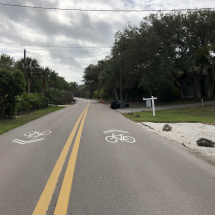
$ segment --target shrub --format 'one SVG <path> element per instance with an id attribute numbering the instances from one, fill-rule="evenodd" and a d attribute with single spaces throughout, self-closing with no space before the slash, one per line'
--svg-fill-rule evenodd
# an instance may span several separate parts
<path id="1" fill-rule="evenodd" d="M 37 94 L 39 93 L 29 94 L 25 93 L 21 96 L 17 97 L 18 102 L 17 107 L 17 111 L 28 111 L 38 109 L 45 107 L 47 107 L 49 102 L 48 98 L 43 95 Z"/>
<path id="2" fill-rule="evenodd" d="M 0 69 L 0 117 L 2 117 L 5 115 L 6 115 L 10 116 L 15 114 L 16 112 L 16 97 L 17 95 L 21 95 L 24 91 L 25 87 L 25 82 L 24 77 L 21 71 L 18 70 L 12 71 L 5 69 Z"/>
<path id="3" fill-rule="evenodd" d="M 48 98 L 50 102 L 51 103 L 55 104 L 54 100 L 57 99 L 57 104 L 62 105 L 69 103 L 71 103 L 72 97 L 72 92 L 67 91 L 63 90 L 56 89 L 52 88 L 48 88 L 45 94 L 47 98 L 48 96 Z"/>
<path id="4" fill-rule="evenodd" d="M 95 90 L 93 93 L 93 98 L 100 99 L 104 96 L 104 89 L 100 89 L 102 90 Z"/>

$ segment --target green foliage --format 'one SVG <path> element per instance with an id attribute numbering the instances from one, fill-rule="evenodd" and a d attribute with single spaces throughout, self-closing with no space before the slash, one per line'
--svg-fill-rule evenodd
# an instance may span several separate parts
<path id="1" fill-rule="evenodd" d="M 69 103 L 71 103 L 72 96 L 72 92 L 67 91 L 63 90 L 56 89 L 52 88 L 48 88 L 46 91 L 46 95 L 48 98 L 50 102 L 51 103 L 55 104 L 54 99 L 57 99 L 57 104 L 62 105 Z"/>
<path id="2" fill-rule="evenodd" d="M 93 93 L 92 95 L 89 89 L 89 88 L 86 87 L 86 85 L 79 85 L 76 90 L 76 91 L 74 95 L 75 97 L 88 98 L 92 98 L 93 97 Z"/>
<path id="3" fill-rule="evenodd" d="M 100 99 L 102 99 L 104 96 L 104 89 L 100 89 L 102 90 L 95 90 L 93 93 L 93 98 Z"/>
<path id="4" fill-rule="evenodd" d="M 73 94 L 74 95 L 78 87 L 78 84 L 75 82 L 71 82 L 69 83 L 70 89 L 70 90 Z"/>
<path id="5" fill-rule="evenodd" d="M 175 88 L 173 84 L 169 81 L 165 81 L 162 85 L 157 88 L 156 92 L 156 96 L 157 96 L 159 101 L 162 102 L 169 102 L 174 100 L 175 94 Z"/>
<path id="6" fill-rule="evenodd" d="M 53 88 L 51 87 L 61 90 L 70 91 L 71 88 L 69 84 L 64 78 L 64 77 L 57 76 L 55 77 L 50 79 L 50 81 L 48 83 L 48 87 L 50 87 Z"/>
<path id="7" fill-rule="evenodd" d="M 16 96 L 20 95 L 24 92 L 25 86 L 24 76 L 23 76 L 22 72 L 18 70 L 12 71 L 5 69 L 0 69 L 0 109 L 1 117 L 3 117 L 6 113 L 9 117 L 10 116 L 15 114 L 16 100 Z"/>
<path id="8" fill-rule="evenodd" d="M 5 115 L 10 116 L 12 116 L 16 114 L 17 112 L 17 107 L 16 109 L 17 105 L 17 101 L 16 97 L 12 96 L 10 96 L 8 97 L 8 101 L 5 111 Z"/>
<path id="9" fill-rule="evenodd" d="M 47 107 L 49 102 L 48 98 L 43 95 L 37 94 L 39 93 L 30 94 L 24 93 L 24 94 L 18 97 L 17 98 L 18 102 L 17 107 L 17 111 L 28 111 L 42 108 Z"/>
<path id="10" fill-rule="evenodd" d="M 136 92 L 141 87 L 143 92 L 151 92 L 162 84 L 165 80 L 169 80 L 173 83 L 178 83 L 179 77 L 183 74 L 191 76 L 194 80 L 197 98 L 201 97 L 201 76 L 206 74 L 208 84 L 208 97 L 212 96 L 213 89 L 215 85 L 215 61 L 214 55 L 215 33 L 215 10 L 204 10 L 188 11 L 184 12 L 180 11 L 173 11 L 169 13 L 162 13 L 162 12 L 144 17 L 139 27 L 128 25 L 121 31 L 118 31 L 115 35 L 115 41 L 112 48 L 110 56 L 106 56 L 105 60 L 101 60 L 95 65 L 89 65 L 85 70 L 83 78 L 87 87 L 91 93 L 102 88 L 112 89 L 115 93 L 116 99 L 120 85 L 120 70 L 122 73 L 122 81 L 123 93 L 127 98 L 131 99 L 129 93 L 131 89 Z M 181 92 L 181 98 L 183 98 L 183 91 L 179 91 L 181 87 L 178 87 L 177 91 Z M 159 89 L 164 91 L 165 95 L 165 89 Z"/>
<path id="11" fill-rule="evenodd" d="M 9 55 L 5 54 L 1 54 L 0 59 L 0 68 L 11 70 L 15 69 L 14 68 L 15 61 L 13 57 L 12 59 Z"/>

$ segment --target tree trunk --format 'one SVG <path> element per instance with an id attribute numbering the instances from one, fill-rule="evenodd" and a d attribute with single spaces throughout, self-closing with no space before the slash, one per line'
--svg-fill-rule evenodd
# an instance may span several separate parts
<path id="1" fill-rule="evenodd" d="M 117 92 L 115 87 L 113 87 L 114 92 L 116 101 L 120 100 L 118 98 Z"/>
<path id="2" fill-rule="evenodd" d="M 211 90 L 211 95 L 213 96 L 214 89 L 215 83 L 213 82 Z"/>
<path id="3" fill-rule="evenodd" d="M 181 84 L 179 84 L 180 91 L 180 95 L 181 99 L 185 99 L 184 98 L 183 90 Z"/>
<path id="4" fill-rule="evenodd" d="M 41 87 L 41 94 L 45 95 L 46 86 L 46 82 L 43 80 Z"/>
<path id="5" fill-rule="evenodd" d="M 213 60 L 212 71 L 212 83 L 211 94 L 213 95 L 215 83 L 215 63 Z M 215 58 L 214 57 L 214 59 L 215 59 Z"/>
<path id="6" fill-rule="evenodd" d="M 207 92 L 207 98 L 210 98 L 211 97 L 213 92 L 214 84 L 213 80 L 212 79 L 211 81 L 209 76 L 206 76 L 206 80 Z"/>
<path id="7" fill-rule="evenodd" d="M 5 105 L 3 105 L 2 114 L 1 113 L 1 118 L 3 118 L 5 110 Z"/>
<path id="8" fill-rule="evenodd" d="M 3 118 L 6 106 L 5 101 L 5 96 L 3 100 L 2 109 L 1 118 Z"/>
<path id="9" fill-rule="evenodd" d="M 31 80 L 28 76 L 28 94 L 32 93 L 30 92 L 31 90 Z"/>
<path id="10" fill-rule="evenodd" d="M 201 85 L 200 81 L 201 75 L 197 74 L 198 75 L 194 75 L 194 79 L 196 94 L 197 98 L 200 99 L 202 95 L 201 90 Z"/>
<path id="11" fill-rule="evenodd" d="M 183 99 L 184 99 L 184 95 L 182 86 L 179 80 L 176 84 L 176 81 L 174 85 L 176 86 L 180 93 L 180 98 Z M 178 84 L 177 85 L 177 83 L 178 83 Z"/>

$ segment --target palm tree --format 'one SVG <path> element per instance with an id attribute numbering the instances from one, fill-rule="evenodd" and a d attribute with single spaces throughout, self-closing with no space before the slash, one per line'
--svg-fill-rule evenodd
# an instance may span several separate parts
<path id="1" fill-rule="evenodd" d="M 12 59 L 9 55 L 3 54 L 1 54 L 0 59 L 0 68 L 11 70 L 15 69 L 14 68 L 15 61 L 13 57 Z"/>
<path id="2" fill-rule="evenodd" d="M 42 81 L 41 88 L 41 94 L 44 94 L 45 95 L 46 88 L 47 86 L 47 82 L 54 80 L 56 80 L 57 74 L 56 72 L 48 67 L 44 68 L 40 68 L 39 71 L 39 77 L 40 77 Z"/>
<path id="3" fill-rule="evenodd" d="M 16 66 L 17 64 L 18 70 L 19 68 L 22 72 L 23 70 L 24 75 L 27 80 L 28 88 L 28 94 L 30 94 L 31 90 L 31 78 L 37 74 L 39 69 L 39 64 L 37 60 L 35 59 L 34 59 L 27 57 L 26 60 L 25 65 L 24 62 L 24 58 L 17 61 Z M 26 75 L 24 71 L 24 66 L 25 66 L 26 70 Z"/>
<path id="4" fill-rule="evenodd" d="M 79 85 L 75 82 L 71 82 L 69 83 L 70 89 L 70 90 L 72 93 L 73 94 L 74 94 L 78 86 Z"/>

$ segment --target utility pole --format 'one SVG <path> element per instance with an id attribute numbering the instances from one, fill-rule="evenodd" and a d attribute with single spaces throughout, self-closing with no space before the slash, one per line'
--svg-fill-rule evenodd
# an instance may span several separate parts
<path id="1" fill-rule="evenodd" d="M 121 55 L 121 48 L 120 51 L 120 91 L 121 103 L 122 101 L 122 68 Z"/>
<path id="2" fill-rule="evenodd" d="M 24 76 L 26 80 L 26 50 L 24 48 Z"/>

